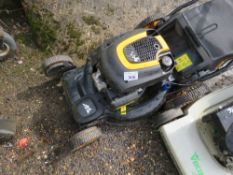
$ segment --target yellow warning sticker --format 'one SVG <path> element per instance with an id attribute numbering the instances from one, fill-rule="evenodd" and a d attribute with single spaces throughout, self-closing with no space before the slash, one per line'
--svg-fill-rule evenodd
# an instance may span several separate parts
<path id="1" fill-rule="evenodd" d="M 188 53 L 184 54 L 176 59 L 175 62 L 177 63 L 175 69 L 176 67 L 177 72 L 179 72 L 189 67 L 193 64 L 188 54 L 186 54 Z"/>
<path id="2" fill-rule="evenodd" d="M 127 114 L 127 107 L 128 106 L 124 105 L 120 107 L 120 114 L 123 116 Z"/>

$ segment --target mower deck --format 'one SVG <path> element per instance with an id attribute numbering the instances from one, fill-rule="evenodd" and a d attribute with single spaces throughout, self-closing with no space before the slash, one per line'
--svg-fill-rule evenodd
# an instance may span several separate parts
<path id="1" fill-rule="evenodd" d="M 165 125 L 160 128 L 160 132 L 165 143 L 180 173 L 186 175 L 192 175 L 196 174 L 207 175 L 232 175 L 231 171 L 219 163 L 210 152 L 210 151 L 203 141 L 200 132 L 200 128 L 198 124 L 202 119 L 203 116 L 208 114 L 214 111 L 220 107 L 218 106 L 223 106 L 227 103 L 233 103 L 233 96 L 232 92 L 233 90 L 233 86 L 220 90 L 210 94 L 198 101 L 188 109 L 188 115 Z"/>

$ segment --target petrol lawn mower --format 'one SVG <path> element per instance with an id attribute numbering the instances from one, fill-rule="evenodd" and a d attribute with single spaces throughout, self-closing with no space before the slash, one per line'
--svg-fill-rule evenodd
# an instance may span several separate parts
<path id="1" fill-rule="evenodd" d="M 85 66 L 77 69 L 72 60 L 69 56 L 54 56 L 44 61 L 43 66 L 45 74 L 49 77 L 61 77 L 66 98 L 76 121 L 83 129 L 93 125 L 98 121 L 104 120 L 125 122 L 144 118 L 150 116 L 160 109 L 165 102 L 168 93 L 177 91 L 183 86 L 192 86 L 194 82 L 206 80 L 219 74 L 230 68 L 233 64 L 233 17 L 233 0 L 213 0 L 197 6 L 190 8 L 198 0 L 193 0 L 182 5 L 166 16 L 151 16 L 141 22 L 134 30 L 111 39 L 105 42 L 88 57 Z M 100 136 L 100 131 L 95 128 L 91 128 L 82 131 L 73 137 L 74 143 L 79 144 L 88 143 Z M 170 121 L 166 118 L 166 122 Z"/>

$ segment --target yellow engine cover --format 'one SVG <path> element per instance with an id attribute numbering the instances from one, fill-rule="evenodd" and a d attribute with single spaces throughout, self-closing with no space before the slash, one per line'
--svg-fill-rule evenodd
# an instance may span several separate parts
<path id="1" fill-rule="evenodd" d="M 166 42 L 161 35 L 158 35 L 154 36 L 154 39 L 159 43 L 160 47 L 158 51 L 156 52 L 155 59 L 150 61 L 138 63 L 133 63 L 129 61 L 128 60 L 124 52 L 124 49 L 128 46 L 144 38 L 148 37 L 148 35 L 146 31 L 140 33 L 130 37 L 118 44 L 117 48 L 116 46 L 117 51 L 117 55 L 121 63 L 126 69 L 131 70 L 135 70 L 147 68 L 152 67 L 159 65 L 160 65 L 159 60 L 161 54 L 165 53 L 170 51 L 170 49 Z"/>

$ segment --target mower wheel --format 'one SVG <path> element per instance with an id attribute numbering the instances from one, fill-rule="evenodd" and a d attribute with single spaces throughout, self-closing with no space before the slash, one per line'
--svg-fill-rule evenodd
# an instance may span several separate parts
<path id="1" fill-rule="evenodd" d="M 159 24 L 164 21 L 164 18 L 162 17 L 163 15 L 159 13 L 148 17 L 142 21 L 137 25 L 135 29 L 146 28 L 156 28 L 158 24 Z"/>
<path id="2" fill-rule="evenodd" d="M 184 113 L 182 109 L 180 108 L 173 108 L 175 109 L 171 109 L 160 114 L 156 117 L 154 121 L 156 129 L 157 128 L 158 128 L 165 124 L 166 124 L 184 115 Z"/>
<path id="3" fill-rule="evenodd" d="M 72 59 L 68 56 L 62 55 L 56 55 L 58 56 L 51 57 L 47 59 L 43 62 L 43 69 L 46 76 L 51 77 L 58 77 L 60 76 L 67 71 L 68 71 L 75 68 L 75 66 Z"/>
<path id="4" fill-rule="evenodd" d="M 5 58 L 11 54 L 15 54 L 17 49 L 17 46 L 15 41 L 12 36 L 5 32 L 0 30 L 0 35 L 2 35 L 2 38 L 3 46 L 0 50 L 0 61 L 4 60 Z"/>
<path id="5" fill-rule="evenodd" d="M 93 127 L 91 127 L 81 131 L 77 133 L 73 136 L 71 137 L 70 141 L 74 150 L 75 151 L 76 151 L 94 142 L 100 138 L 102 134 L 101 130 L 95 126 Z"/>
<path id="6" fill-rule="evenodd" d="M 3 47 L 4 48 L 0 49 L 0 59 L 1 61 L 5 59 L 9 54 L 11 49 L 10 48 L 8 44 L 4 43 L 3 42 Z"/>
<path id="7" fill-rule="evenodd" d="M 4 141 L 8 141 L 10 139 L 15 135 L 16 129 L 16 122 L 14 121 L 4 119 L 0 119 L 0 142 Z"/>

